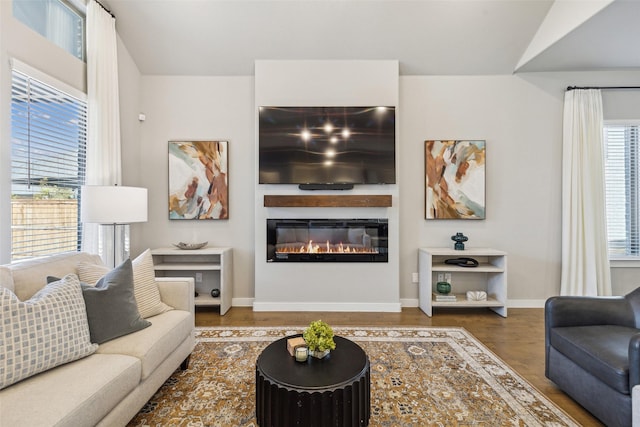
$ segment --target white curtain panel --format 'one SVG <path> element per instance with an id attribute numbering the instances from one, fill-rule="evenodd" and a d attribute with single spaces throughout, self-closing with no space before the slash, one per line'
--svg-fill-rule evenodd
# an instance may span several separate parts
<path id="1" fill-rule="evenodd" d="M 121 185 L 121 151 L 120 132 L 117 42 L 114 17 L 93 0 L 88 0 L 86 22 L 87 28 L 87 55 L 88 123 L 86 178 L 86 185 Z M 110 233 L 103 236 L 97 224 L 85 224 L 83 232 L 83 250 L 93 253 L 109 254 L 113 252 L 114 237 Z M 108 231 L 109 227 L 103 227 L 104 231 Z"/>
<path id="2" fill-rule="evenodd" d="M 563 143 L 562 222 L 562 262 L 561 295 L 588 296 L 611 296 L 611 284 L 607 240 L 605 199 L 602 96 L 600 90 L 567 90 L 564 101 Z"/>

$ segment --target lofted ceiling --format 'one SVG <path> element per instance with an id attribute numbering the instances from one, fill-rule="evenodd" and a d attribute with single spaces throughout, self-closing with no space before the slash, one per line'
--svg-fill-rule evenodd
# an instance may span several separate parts
<path id="1" fill-rule="evenodd" d="M 107 0 L 102 2 L 115 14 L 117 31 L 143 75 L 253 75 L 255 60 L 395 59 L 399 61 L 401 75 L 463 75 L 508 74 L 518 71 L 579 71 L 583 70 L 640 69 L 640 0 L 556 0 L 586 14 L 562 15 L 553 0 Z"/>

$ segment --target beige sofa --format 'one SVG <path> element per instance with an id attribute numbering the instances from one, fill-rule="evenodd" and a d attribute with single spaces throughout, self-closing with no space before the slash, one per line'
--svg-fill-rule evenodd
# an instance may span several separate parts
<path id="1" fill-rule="evenodd" d="M 0 426 L 117 426 L 124 426 L 130 421 L 166 380 L 182 364 L 185 369 L 194 346 L 194 279 L 158 278 L 157 282 L 162 301 L 175 309 L 145 319 L 153 323 L 149 327 L 101 344 L 96 352 L 87 357 L 57 367 L 26 379 L 0 390 Z M 47 276 L 61 277 L 75 272 L 79 262 L 101 263 L 99 256 L 82 253 L 67 253 L 0 267 L 0 284 L 11 288 L 20 300 L 25 301 L 47 283 Z"/>

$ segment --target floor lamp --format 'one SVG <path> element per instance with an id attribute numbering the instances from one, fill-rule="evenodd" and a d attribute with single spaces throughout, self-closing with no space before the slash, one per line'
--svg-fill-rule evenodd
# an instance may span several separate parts
<path id="1" fill-rule="evenodd" d="M 90 185 L 81 187 L 81 222 L 86 223 L 94 223 L 112 227 L 112 233 L 113 257 L 110 264 L 114 267 L 123 261 L 125 249 L 123 234 L 117 239 L 117 227 L 134 223 L 147 221 L 147 188 L 119 186 L 104 186 Z M 118 239 L 120 242 L 120 259 L 117 258 Z M 104 258 L 107 254 L 101 254 Z"/>

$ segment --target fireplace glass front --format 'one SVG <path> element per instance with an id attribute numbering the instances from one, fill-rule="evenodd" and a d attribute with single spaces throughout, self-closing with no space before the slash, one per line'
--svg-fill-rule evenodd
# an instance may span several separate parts
<path id="1" fill-rule="evenodd" d="M 267 262 L 388 262 L 388 219 L 267 219 Z"/>

